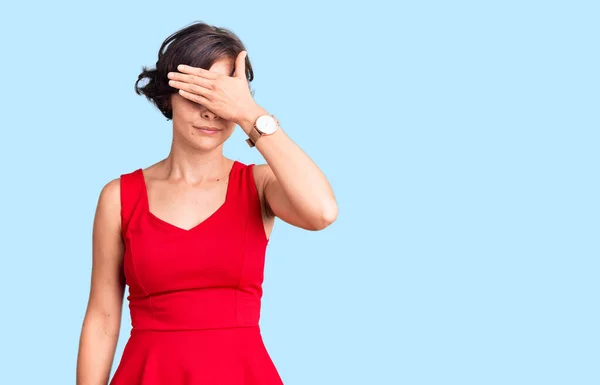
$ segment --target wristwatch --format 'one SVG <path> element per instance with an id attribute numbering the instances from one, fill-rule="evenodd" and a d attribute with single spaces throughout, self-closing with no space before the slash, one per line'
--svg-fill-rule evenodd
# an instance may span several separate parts
<path id="1" fill-rule="evenodd" d="M 250 147 L 254 147 L 257 142 L 261 136 L 273 134 L 279 127 L 279 122 L 275 116 L 271 114 L 266 114 L 258 117 L 251 130 L 249 134 L 249 138 L 246 141 Z"/>

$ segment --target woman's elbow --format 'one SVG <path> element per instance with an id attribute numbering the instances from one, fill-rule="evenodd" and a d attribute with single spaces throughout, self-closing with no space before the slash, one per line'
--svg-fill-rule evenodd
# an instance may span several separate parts
<path id="1" fill-rule="evenodd" d="M 321 209 L 321 213 L 318 218 L 318 220 L 315 220 L 312 225 L 312 229 L 316 231 L 322 230 L 326 228 L 332 224 L 337 218 L 338 214 L 338 208 L 337 203 L 333 202 L 323 207 L 325 208 Z"/>

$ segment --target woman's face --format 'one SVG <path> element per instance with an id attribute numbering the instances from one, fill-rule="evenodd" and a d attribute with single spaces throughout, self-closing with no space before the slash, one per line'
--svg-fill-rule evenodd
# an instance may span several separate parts
<path id="1" fill-rule="evenodd" d="M 171 95 L 171 103 L 173 114 L 173 129 L 174 141 L 182 140 L 190 144 L 197 149 L 205 151 L 219 147 L 231 136 L 236 125 L 235 122 L 224 120 L 204 106 L 185 98 L 176 92 Z M 212 71 L 230 76 L 233 71 L 234 62 L 232 58 L 218 59 L 209 69 Z M 208 126 L 217 129 L 209 133 L 197 128 L 202 126 Z"/>

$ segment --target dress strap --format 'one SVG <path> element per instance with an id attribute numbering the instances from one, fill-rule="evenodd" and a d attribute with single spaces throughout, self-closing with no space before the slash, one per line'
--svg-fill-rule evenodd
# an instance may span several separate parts
<path id="1" fill-rule="evenodd" d="M 125 235 L 127 230 L 136 206 L 140 199 L 144 180 L 143 179 L 143 170 L 140 168 L 132 172 L 120 175 L 120 190 L 121 212 L 121 227 L 123 238 Z"/>
<path id="2" fill-rule="evenodd" d="M 255 180 L 254 175 L 254 171 L 255 163 L 250 163 L 245 168 L 245 185 L 246 193 L 250 200 L 254 201 L 259 198 Z"/>
<path id="3" fill-rule="evenodd" d="M 248 212 L 251 218 L 251 222 L 258 226 L 262 232 L 263 226 L 261 203 L 254 176 L 254 167 L 257 166 L 253 163 L 245 166 L 242 175 L 243 182 L 241 184 L 243 187 L 243 194 L 247 203 L 248 208 Z"/>

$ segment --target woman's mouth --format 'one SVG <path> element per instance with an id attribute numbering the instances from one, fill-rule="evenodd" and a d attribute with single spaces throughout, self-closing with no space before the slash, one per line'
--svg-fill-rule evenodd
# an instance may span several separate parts
<path id="1" fill-rule="evenodd" d="M 193 126 L 196 130 L 204 134 L 211 135 L 213 135 L 221 131 L 221 130 L 215 127 L 206 126 L 202 126 L 196 127 L 198 126 Z"/>

